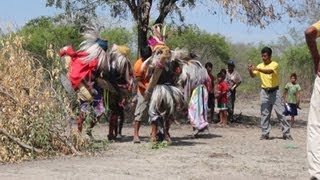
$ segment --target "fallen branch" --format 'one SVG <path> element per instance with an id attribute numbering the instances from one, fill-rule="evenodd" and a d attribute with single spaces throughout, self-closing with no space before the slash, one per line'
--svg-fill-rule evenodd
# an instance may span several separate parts
<path id="1" fill-rule="evenodd" d="M 44 152 L 40 149 L 38 149 L 32 146 L 30 146 L 20 141 L 18 138 L 14 137 L 8 133 L 4 130 L 0 128 L 0 134 L 2 134 L 9 138 L 11 140 L 16 143 L 23 148 L 26 149 L 37 152 L 37 153 L 41 153 Z"/>
<path id="2" fill-rule="evenodd" d="M 69 147 L 69 148 L 73 154 L 79 156 L 83 155 L 84 154 L 80 152 L 76 150 L 76 149 L 73 145 L 68 139 L 66 136 L 63 136 L 59 134 L 61 133 L 51 130 L 50 131 L 56 135 L 65 145 Z"/>

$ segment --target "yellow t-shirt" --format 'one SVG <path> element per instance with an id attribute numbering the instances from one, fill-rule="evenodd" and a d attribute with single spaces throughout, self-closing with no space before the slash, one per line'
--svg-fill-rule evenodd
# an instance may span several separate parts
<path id="1" fill-rule="evenodd" d="M 267 65 L 263 64 L 265 63 L 260 63 L 257 67 L 257 68 L 262 69 L 269 69 L 273 70 L 273 73 L 269 74 L 265 74 L 258 71 L 253 71 L 253 73 L 260 76 L 261 82 L 262 83 L 261 86 L 263 88 L 273 88 L 279 86 L 279 66 L 277 62 L 271 61 L 272 62 Z"/>
<path id="2" fill-rule="evenodd" d="M 312 26 L 317 29 L 317 37 L 319 37 L 320 35 L 320 21 L 319 21 L 314 24 Z"/>

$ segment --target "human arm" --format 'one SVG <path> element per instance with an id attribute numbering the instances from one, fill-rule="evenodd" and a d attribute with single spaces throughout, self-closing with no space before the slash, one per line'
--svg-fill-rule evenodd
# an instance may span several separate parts
<path id="1" fill-rule="evenodd" d="M 216 88 L 216 92 L 213 94 L 215 94 L 215 98 L 218 99 L 220 98 L 222 94 L 222 90 L 220 84 L 217 84 Z"/>
<path id="2" fill-rule="evenodd" d="M 255 67 L 255 68 L 252 70 L 257 71 L 264 74 L 271 74 L 275 72 L 273 69 L 263 69 Z"/>
<path id="3" fill-rule="evenodd" d="M 248 70 L 250 77 L 254 78 L 256 75 L 256 73 L 254 73 L 255 65 L 251 64 L 249 64 L 247 70 L 248 68 Z"/>
<path id="4" fill-rule="evenodd" d="M 231 78 L 231 85 L 229 90 L 232 91 L 233 91 L 241 84 L 242 80 L 242 79 L 240 75 L 237 71 L 235 71 L 235 75 Z"/>
<path id="5" fill-rule="evenodd" d="M 287 101 L 288 91 L 287 85 L 286 85 L 283 96 L 284 103 L 288 102 Z"/>
<path id="6" fill-rule="evenodd" d="M 227 95 L 228 90 L 229 91 L 227 83 L 223 82 L 225 83 L 222 83 L 217 85 L 217 89 L 216 96 L 214 96 L 218 99 L 222 98 L 226 93 Z"/>
<path id="7" fill-rule="evenodd" d="M 300 106 L 301 98 L 301 90 L 299 90 L 296 94 L 296 98 L 297 102 L 296 100 L 297 104 L 297 108 L 298 107 Z"/>
<path id="8" fill-rule="evenodd" d="M 229 90 L 232 91 L 234 91 L 241 83 L 241 81 L 234 82 L 236 81 L 232 80 L 231 82 L 232 84 Z"/>
<path id="9" fill-rule="evenodd" d="M 320 76 L 320 69 L 319 65 L 320 57 L 317 47 L 317 45 L 316 40 L 318 36 L 318 32 L 319 30 L 315 27 L 318 27 L 314 25 L 319 24 L 319 22 L 312 26 L 308 27 L 305 31 L 305 36 L 306 42 L 312 57 L 314 65 L 314 69 L 316 73 Z"/>
<path id="10" fill-rule="evenodd" d="M 137 82 L 137 86 L 141 88 L 146 89 L 146 87 L 142 82 L 142 77 L 138 76 L 140 77 L 136 77 Z"/>
<path id="11" fill-rule="evenodd" d="M 297 106 L 299 107 L 301 100 L 301 90 L 302 90 L 299 84 L 298 89 L 298 90 L 296 94 Z"/>

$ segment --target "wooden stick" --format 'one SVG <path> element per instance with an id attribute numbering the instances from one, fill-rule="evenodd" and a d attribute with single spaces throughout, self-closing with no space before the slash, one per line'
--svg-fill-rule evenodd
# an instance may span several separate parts
<path id="1" fill-rule="evenodd" d="M 38 149 L 32 146 L 30 146 L 20 141 L 18 138 L 14 137 L 8 133 L 4 130 L 0 128 L 0 134 L 2 134 L 9 138 L 11 140 L 16 143 L 23 148 L 28 149 L 32 151 L 34 151 L 38 153 L 42 153 L 43 151 L 40 149 Z"/>
<path id="2" fill-rule="evenodd" d="M 61 133 L 51 130 L 50 131 L 56 135 L 66 146 L 68 146 L 71 151 L 74 155 L 78 155 L 79 156 L 84 154 L 80 152 L 76 150 L 76 149 L 73 145 L 68 139 L 66 136 L 63 136 L 59 134 Z"/>

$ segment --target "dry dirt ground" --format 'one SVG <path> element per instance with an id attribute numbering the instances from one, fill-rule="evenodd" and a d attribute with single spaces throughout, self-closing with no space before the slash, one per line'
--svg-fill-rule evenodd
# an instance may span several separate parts
<path id="1" fill-rule="evenodd" d="M 114 179 L 209 179 L 231 179 L 229 180 L 248 179 L 308 179 L 306 151 L 306 124 L 308 109 L 308 104 L 303 104 L 302 109 L 298 118 L 297 126 L 291 130 L 294 141 L 286 141 L 281 139 L 282 136 L 279 125 L 276 120 L 273 123 L 273 128 L 271 132 L 271 140 L 259 140 L 260 134 L 259 123 L 259 118 L 247 117 L 252 116 L 259 117 L 259 102 L 255 101 L 239 100 L 236 105 L 237 114 L 243 113 L 238 120 L 243 123 L 235 123 L 226 128 L 216 127 L 214 123 L 210 125 L 210 132 L 202 134 L 199 138 L 193 138 L 193 133 L 191 128 L 188 124 L 178 125 L 173 125 L 171 131 L 173 138 L 173 144 L 167 147 L 163 147 L 158 149 L 152 149 L 148 139 L 150 128 L 148 125 L 141 128 L 142 144 L 132 144 L 132 129 L 129 123 L 124 129 L 124 133 L 125 137 L 120 141 L 111 143 L 106 150 L 95 156 L 74 157 L 68 156 L 45 160 L 37 160 L 15 164 L 0 165 L 0 179 Z M 93 130 L 97 139 L 106 139 L 106 124 L 101 124 Z"/>

